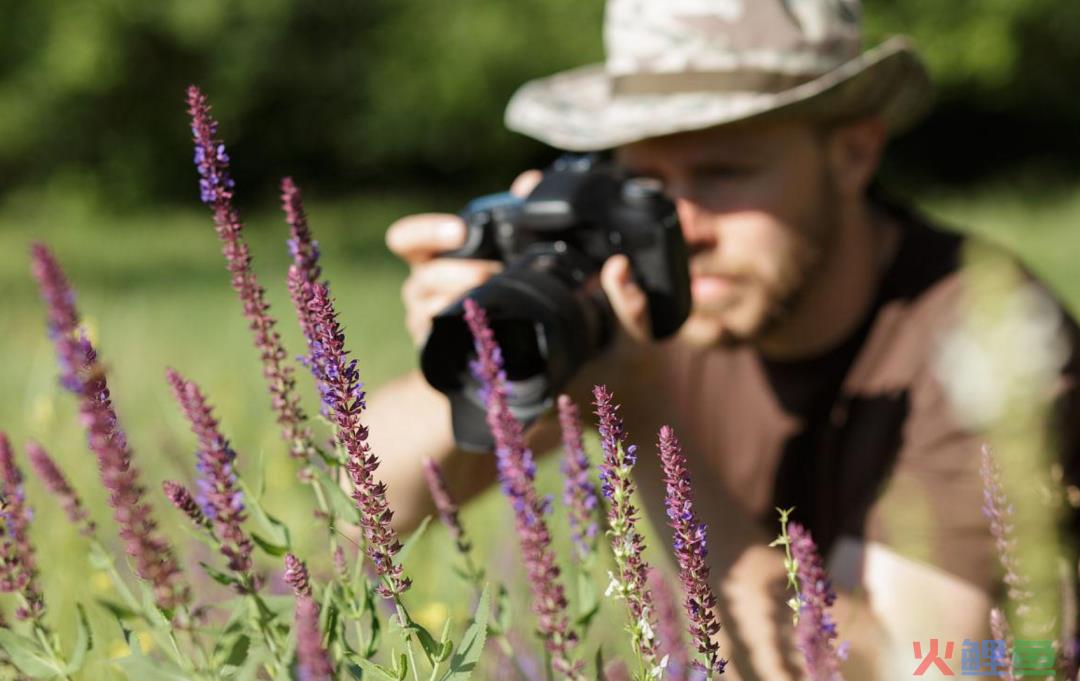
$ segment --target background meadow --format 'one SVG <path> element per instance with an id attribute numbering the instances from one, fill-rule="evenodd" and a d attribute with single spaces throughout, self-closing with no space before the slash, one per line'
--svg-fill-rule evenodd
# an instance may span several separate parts
<path id="1" fill-rule="evenodd" d="M 235 163 L 239 202 L 258 272 L 291 355 L 304 349 L 284 285 L 287 229 L 277 209 L 277 177 L 292 173 L 300 184 L 348 339 L 369 390 L 414 366 L 415 354 L 403 327 L 399 290 L 406 268 L 387 254 L 382 235 L 392 220 L 411 212 L 457 210 L 469 196 L 504 186 L 520 168 L 546 163 L 552 152 L 506 132 L 500 126 L 502 103 L 521 80 L 598 57 L 599 4 L 556 1 L 510 5 L 489 0 L 442 4 L 428 0 L 307 3 L 294 0 L 225 3 L 179 0 L 158 3 L 45 0 L 16 7 L 0 32 L 0 259 L 0 428 L 8 431 L 21 457 L 24 440 L 35 437 L 60 461 L 109 537 L 114 535 L 92 458 L 76 420 L 74 399 L 56 387 L 56 366 L 26 254 L 31 239 L 48 242 L 70 276 L 110 374 L 113 396 L 161 519 L 172 535 L 182 538 L 184 521 L 157 490 L 165 477 L 189 481 L 195 445 L 163 379 L 169 365 L 202 384 L 236 450 L 244 478 L 266 477 L 265 506 L 290 523 L 298 555 L 311 558 L 314 572 L 326 570 L 309 490 L 300 486 L 271 418 L 258 361 L 226 273 L 209 215 L 199 203 L 182 100 L 184 85 L 199 81 L 213 100 Z M 1048 2 L 996 2 L 998 12 L 971 1 L 943 3 L 865 2 L 870 35 L 910 32 L 923 44 L 942 89 L 937 113 L 895 144 L 885 177 L 936 217 L 1007 246 L 1048 283 L 1074 313 L 1080 311 L 1080 175 L 1079 94 L 1054 77 L 1080 69 L 1080 51 L 1063 40 L 1080 29 L 1080 10 Z M 70 641 L 74 601 L 109 595 L 108 580 L 89 566 L 85 545 L 34 477 L 27 475 L 44 586 L 56 628 Z M 443 528 L 433 526 L 410 558 L 417 619 L 434 628 L 450 613 L 465 621 L 468 591 L 451 572 L 433 567 L 452 546 Z M 509 581 L 522 578 L 516 554 L 504 550 L 513 525 L 504 500 L 490 492 L 462 513 L 482 563 Z M 109 656 L 127 654 L 118 629 L 100 609 L 90 608 L 99 635 L 89 678 L 110 678 Z M 553 456 L 541 466 L 541 487 L 554 494 L 560 488 Z M 309 413 L 317 412 L 317 394 L 306 370 L 297 377 Z M 597 631 L 621 627 L 622 607 L 604 607 Z M 182 554 L 194 576 L 202 547 L 189 541 Z M 565 548 L 566 520 L 558 503 L 552 525 Z M 652 434 L 630 433 L 644 447 Z"/>

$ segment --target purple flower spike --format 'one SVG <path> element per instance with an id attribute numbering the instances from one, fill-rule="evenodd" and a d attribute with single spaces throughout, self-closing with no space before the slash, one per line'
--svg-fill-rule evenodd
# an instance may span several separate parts
<path id="1" fill-rule="evenodd" d="M 186 515 L 197 526 L 212 530 L 212 524 L 202 511 L 189 490 L 183 485 L 175 481 L 165 480 L 162 484 L 163 491 L 174 507 Z"/>
<path id="2" fill-rule="evenodd" d="M 995 607 L 991 609 L 989 620 L 991 632 L 994 640 L 1006 642 L 1006 651 L 1013 650 L 1013 637 L 1004 613 L 1000 608 Z M 998 676 L 1006 681 L 1015 681 L 1016 677 L 1012 658 L 1007 653 L 1003 655 L 999 649 L 995 648 L 993 663 L 1000 668 Z"/>
<path id="3" fill-rule="evenodd" d="M 668 580 L 662 571 L 653 567 L 648 574 L 648 584 L 654 600 L 658 623 L 657 635 L 660 648 L 668 658 L 666 673 L 666 679 L 682 680 L 686 678 L 690 663 L 690 658 L 684 637 L 683 623 L 679 613 L 679 602 Z"/>
<path id="4" fill-rule="evenodd" d="M 0 431 L 0 499 L 2 503 L 0 534 L 2 541 L 0 545 L 0 591 L 21 593 L 24 603 L 17 608 L 15 614 L 18 620 L 38 619 L 44 614 L 45 604 L 43 595 L 38 584 L 35 554 L 29 535 L 29 528 L 32 512 L 26 501 L 22 475 L 14 461 L 14 455 L 6 433 Z"/>
<path id="5" fill-rule="evenodd" d="M 200 177 L 200 194 L 203 201 L 212 207 L 215 227 L 222 244 L 232 285 L 239 297 L 263 366 L 263 372 L 271 397 L 272 407 L 282 430 L 282 437 L 289 445 L 292 456 L 303 457 L 311 447 L 309 435 L 303 425 L 306 418 L 300 407 L 292 370 L 285 362 L 287 356 L 280 337 L 275 328 L 276 322 L 269 312 L 269 305 L 252 269 L 250 252 L 243 238 L 243 225 L 232 201 L 234 184 L 229 174 L 229 160 L 222 143 L 217 138 L 217 123 L 210 114 L 210 108 L 205 97 L 196 86 L 188 88 L 187 96 L 195 146 L 195 161 Z"/>
<path id="6" fill-rule="evenodd" d="M 26 444 L 27 458 L 38 477 L 48 490 L 59 499 L 62 506 L 71 523 L 80 528 L 80 533 L 87 537 L 95 534 L 96 528 L 81 500 L 55 462 L 48 454 L 40 444 L 31 441 Z"/>
<path id="7" fill-rule="evenodd" d="M 593 392 L 603 453 L 603 459 L 600 465 L 601 490 L 610 503 L 608 513 L 609 534 L 618 573 L 613 575 L 607 593 L 616 595 L 626 601 L 630 617 L 631 644 L 645 666 L 647 674 L 657 676 L 662 675 L 664 661 L 659 658 L 655 638 L 655 615 L 651 607 L 652 598 L 647 585 L 649 566 L 643 557 L 645 548 L 644 538 L 636 529 L 638 511 L 631 501 L 635 488 L 631 475 L 636 459 L 635 446 L 627 445 L 624 427 L 611 393 L 606 387 L 597 385 Z"/>
<path id="8" fill-rule="evenodd" d="M 664 472 L 666 487 L 665 501 L 669 526 L 673 529 L 675 555 L 680 568 L 680 578 L 685 596 L 685 605 L 690 625 L 690 634 L 698 650 L 705 658 L 705 668 L 711 674 L 723 674 L 727 661 L 719 657 L 719 646 L 713 639 L 721 627 L 716 614 L 716 599 L 710 584 L 710 571 L 707 563 L 706 528 L 694 513 L 691 482 L 681 445 L 671 427 L 663 426 L 659 432 L 658 450 Z"/>
<path id="9" fill-rule="evenodd" d="M 312 592 L 308 571 L 305 564 L 292 553 L 287 553 L 284 558 L 285 570 L 283 576 L 285 582 L 289 584 L 296 596 L 302 598 L 312 598 Z"/>
<path id="10" fill-rule="evenodd" d="M 1032 596 L 1027 576 L 1022 573 L 1016 553 L 1016 539 L 1014 535 L 1013 510 L 1001 482 L 1001 474 L 989 448 L 983 445 L 980 472 L 983 482 L 983 503 L 982 512 L 988 520 L 1000 563 L 1004 571 L 1003 580 L 1007 588 L 1008 598 L 1014 603 L 1016 616 L 1023 618 L 1030 613 L 1030 603 Z"/>
<path id="11" fill-rule="evenodd" d="M 804 657 L 806 669 L 812 681 L 843 681 L 839 669 L 841 657 L 834 643 L 838 635 L 837 628 L 829 612 L 836 598 L 822 561 L 810 533 L 800 524 L 793 522 L 789 526 L 790 548 L 795 561 L 799 590 L 799 616 L 795 632 L 795 644 Z"/>
<path id="12" fill-rule="evenodd" d="M 442 470 L 433 459 L 425 457 L 423 461 L 425 475 L 428 487 L 441 519 L 453 538 L 457 550 L 462 554 L 468 554 L 472 547 L 460 522 L 458 505 L 448 489 Z"/>
<path id="13" fill-rule="evenodd" d="M 74 298 L 65 276 L 49 250 L 41 244 L 34 244 L 31 249 L 33 272 L 48 308 L 50 337 L 54 340 L 61 369 L 61 383 L 79 397 L 79 418 L 86 431 L 89 448 L 97 456 L 100 475 L 126 551 L 134 562 L 134 572 L 153 586 L 156 603 L 168 610 L 189 601 L 189 591 L 183 581 L 171 546 L 159 532 L 145 498 L 145 488 L 139 483 L 139 472 L 132 460 L 132 453 L 111 401 L 105 373 L 92 346 L 78 328 L 79 318 L 73 303 Z"/>
<path id="14" fill-rule="evenodd" d="M 299 188 L 289 176 L 281 181 L 281 192 L 282 208 L 286 216 L 286 220 L 290 228 L 290 237 L 287 243 L 292 260 L 291 270 L 295 269 L 298 280 L 316 284 L 321 275 L 319 260 L 320 252 L 318 242 L 313 239 L 308 223 Z"/>
<path id="15" fill-rule="evenodd" d="M 186 380 L 175 370 L 167 369 L 167 378 L 198 442 L 197 467 L 200 475 L 197 481 L 198 494 L 195 499 L 205 515 L 211 519 L 222 553 L 228 560 L 229 568 L 239 573 L 247 573 L 251 568 L 252 541 L 242 527 L 245 517 L 242 493 L 239 489 L 235 469 L 236 454 L 219 430 L 219 426 L 202 392 L 194 382 Z"/>
<path id="16" fill-rule="evenodd" d="M 297 597 L 295 612 L 296 650 L 299 681 L 330 681 L 334 671 L 329 657 L 322 643 L 322 637 L 319 626 L 319 607 L 310 597 Z"/>
<path id="17" fill-rule="evenodd" d="M 333 302 L 325 285 L 305 283 L 311 326 L 308 341 L 311 367 L 318 383 L 326 415 L 335 424 L 337 439 L 347 453 L 346 468 L 353 486 L 353 497 L 359 507 L 367 554 L 377 573 L 385 582 L 378 588 L 383 598 L 396 599 L 410 587 L 412 581 L 403 576 L 403 567 L 394 563 L 394 557 L 402 547 L 391 523 L 393 515 L 386 500 L 384 483 L 374 478 L 380 462 L 367 443 L 368 429 L 361 423 L 360 414 L 366 406 L 365 396 L 355 360 L 350 360 L 344 345 L 344 334 L 338 322 Z"/>
<path id="18" fill-rule="evenodd" d="M 515 517 L 515 524 L 533 598 L 532 608 L 538 619 L 538 628 L 556 672 L 566 678 L 581 679 L 581 664 L 572 659 L 572 651 L 576 643 L 576 636 L 570 627 L 565 592 L 559 580 L 560 573 L 551 544 L 551 537 L 544 516 L 550 506 L 539 494 L 535 486 L 535 466 L 531 452 L 526 445 L 522 426 L 511 413 L 507 402 L 506 379 L 500 351 L 482 308 L 470 298 L 465 300 L 465 318 L 473 337 L 477 358 L 472 364 L 472 371 L 482 386 L 487 414 L 487 422 L 495 439 L 495 453 L 501 486 L 511 503 Z"/>
<path id="19" fill-rule="evenodd" d="M 560 395 L 557 402 L 564 452 L 561 468 L 564 478 L 564 502 L 567 508 L 573 542 L 579 558 L 583 560 L 595 554 L 598 534 L 597 511 L 599 506 L 596 487 L 589 478 L 590 465 L 584 450 L 583 435 L 579 408 L 568 395 Z"/>

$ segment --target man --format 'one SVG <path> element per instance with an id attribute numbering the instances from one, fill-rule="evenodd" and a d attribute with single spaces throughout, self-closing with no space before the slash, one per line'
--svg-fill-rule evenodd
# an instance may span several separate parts
<path id="1" fill-rule="evenodd" d="M 980 512 L 979 437 L 960 425 L 934 372 L 934 348 L 955 317 L 963 286 L 957 272 L 961 241 L 882 199 L 872 183 L 887 136 L 911 125 L 926 108 L 930 86 L 923 64 L 901 38 L 860 54 L 858 3 L 853 0 L 609 0 L 605 28 L 607 62 L 524 85 L 508 106 L 507 125 L 557 147 L 576 151 L 612 149 L 625 168 L 659 179 L 674 200 L 690 252 L 693 311 L 677 338 L 660 344 L 649 339 L 647 308 L 624 257 L 614 256 L 603 266 L 601 281 L 623 328 L 612 349 L 586 367 L 570 390 L 586 411 L 593 382 L 612 386 L 632 439 L 648 452 L 660 424 L 673 425 L 689 454 L 699 509 L 710 530 L 710 557 L 721 601 L 722 641 L 732 678 L 796 678 L 780 553 L 769 547 L 777 506 L 792 506 L 825 551 L 840 597 L 835 608 L 842 638 L 852 645 L 845 672 L 849 679 L 885 678 L 913 667 L 912 641 L 984 639 L 995 583 L 993 539 Z M 414 372 L 386 386 L 370 399 L 371 436 L 399 521 L 409 526 L 429 510 L 419 461 L 427 455 L 441 461 L 456 492 L 465 499 L 494 482 L 494 458 L 455 450 L 447 401 Z M 403 290 L 408 327 L 417 345 L 424 342 L 432 316 L 502 268 L 495 262 L 440 259 L 439 253 L 461 246 L 465 227 L 453 215 L 420 215 L 399 220 L 387 233 L 387 245 L 412 268 Z M 656 458 L 641 456 L 637 478 L 647 510 L 656 526 L 664 526 L 662 478 Z M 547 451 L 558 433 L 546 420 L 529 431 L 534 451 Z M 512 190 L 523 195 L 539 179 L 535 171 L 520 176 Z"/>

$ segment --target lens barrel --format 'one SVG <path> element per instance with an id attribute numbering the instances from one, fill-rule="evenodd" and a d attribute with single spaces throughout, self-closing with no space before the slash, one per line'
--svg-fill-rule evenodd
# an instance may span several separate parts
<path id="1" fill-rule="evenodd" d="M 502 352 L 507 382 L 507 399 L 512 414 L 527 426 L 552 406 L 557 395 L 586 361 L 595 356 L 608 343 L 614 328 L 614 315 L 599 285 L 599 264 L 562 241 L 534 244 L 501 273 L 465 295 L 486 310 L 487 318 Z M 464 299 L 437 315 L 421 354 L 421 369 L 430 384 L 450 397 L 455 442 L 463 449 L 481 452 L 490 451 L 494 444 L 479 386 L 470 371 L 469 362 L 475 355 L 473 339 L 464 318 Z"/>

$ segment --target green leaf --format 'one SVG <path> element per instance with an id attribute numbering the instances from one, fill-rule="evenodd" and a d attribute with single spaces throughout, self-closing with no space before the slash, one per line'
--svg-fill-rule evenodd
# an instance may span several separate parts
<path id="1" fill-rule="evenodd" d="M 312 466 L 308 468 L 319 481 L 325 491 L 328 502 L 334 514 L 355 523 L 359 522 L 359 510 L 355 502 L 336 481 L 331 478 L 327 471 L 320 467 Z"/>
<path id="2" fill-rule="evenodd" d="M 239 484 L 245 496 L 245 505 L 250 514 L 252 519 L 262 530 L 265 536 L 264 540 L 276 546 L 283 546 L 288 551 L 291 547 L 289 531 L 286 525 L 266 512 L 262 505 L 259 497 L 253 494 L 251 489 L 241 480 Z"/>
<path id="3" fill-rule="evenodd" d="M 396 673 L 382 665 L 373 662 L 362 657 L 356 657 L 351 660 L 359 665 L 364 671 L 383 678 L 389 681 L 398 681 L 398 677 Z"/>
<path id="4" fill-rule="evenodd" d="M 224 664 L 240 667 L 248 655 L 251 644 L 251 638 L 245 634 L 241 634 L 233 642 L 224 660 Z"/>
<path id="5" fill-rule="evenodd" d="M 0 630 L 0 646 L 7 652 L 15 666 L 26 675 L 36 679 L 50 679 L 62 674 L 62 669 L 53 658 L 35 641 L 5 628 Z"/>
<path id="6" fill-rule="evenodd" d="M 494 602 L 494 621 L 490 627 L 492 631 L 500 634 L 509 631 L 512 617 L 512 609 L 508 591 L 505 586 L 499 583 Z"/>
<path id="7" fill-rule="evenodd" d="M 430 632 L 426 628 L 412 620 L 410 616 L 408 626 L 415 634 L 427 658 L 432 661 L 436 658 L 437 654 L 442 650 L 442 644 L 434 639 Z"/>
<path id="8" fill-rule="evenodd" d="M 171 615 L 167 613 L 157 606 L 153 593 L 146 582 L 140 581 L 139 586 L 142 596 L 142 615 L 147 622 L 154 628 L 166 631 L 171 631 Z"/>
<path id="9" fill-rule="evenodd" d="M 288 547 L 275 544 L 255 532 L 251 532 L 250 535 L 255 544 L 265 553 L 273 557 L 282 557 L 289 551 Z"/>
<path id="10" fill-rule="evenodd" d="M 223 585 L 231 587 L 238 584 L 238 581 L 236 577 L 230 574 L 220 571 L 206 563 L 200 561 L 200 565 L 207 574 L 209 576 L 216 582 Z"/>
<path id="11" fill-rule="evenodd" d="M 427 516 L 423 520 L 404 543 L 402 547 L 394 557 L 394 563 L 397 565 L 403 565 L 406 558 L 416 545 L 426 530 L 431 520 L 431 516 Z"/>
<path id="12" fill-rule="evenodd" d="M 71 654 L 68 659 L 68 663 L 64 670 L 64 675 L 72 675 L 81 669 L 85 661 L 86 654 L 93 646 L 93 638 L 84 606 L 80 603 L 76 604 L 78 616 L 76 626 L 76 641 Z"/>
<path id="13" fill-rule="evenodd" d="M 171 663 L 163 660 L 139 655 L 130 655 L 113 661 L 126 675 L 130 681 L 191 681 L 191 676 Z"/>
<path id="14" fill-rule="evenodd" d="M 465 681 L 469 679 L 481 655 L 487 636 L 487 625 L 491 606 L 490 601 L 489 586 L 485 585 L 474 615 L 472 625 L 466 630 L 456 653 L 452 656 L 449 669 L 440 681 Z"/>
<path id="15" fill-rule="evenodd" d="M 596 675 L 596 681 L 607 681 L 607 677 L 605 669 L 605 665 L 602 652 L 602 647 L 598 647 L 595 657 Z"/>
<path id="16" fill-rule="evenodd" d="M 602 604 L 598 596 L 595 583 L 590 574 L 584 571 L 579 571 L 576 575 L 576 581 L 579 609 L 574 621 L 579 627 L 586 629 L 598 613 Z"/>

